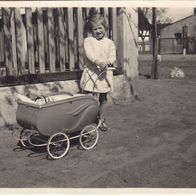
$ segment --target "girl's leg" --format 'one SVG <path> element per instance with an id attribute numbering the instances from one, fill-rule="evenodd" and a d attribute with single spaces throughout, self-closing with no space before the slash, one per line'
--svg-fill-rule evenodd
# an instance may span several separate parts
<path id="1" fill-rule="evenodd" d="M 103 117 L 104 107 L 107 102 L 107 93 L 100 93 L 99 98 L 99 104 L 100 102 L 99 111 L 99 117 L 102 121 L 102 123 L 101 127 L 100 127 L 102 131 L 107 131 L 107 125 L 105 123 L 105 118 Z"/>
<path id="2" fill-rule="evenodd" d="M 103 116 L 103 111 L 104 107 L 107 102 L 107 93 L 100 93 L 99 98 L 99 104 L 100 102 L 99 110 L 99 115 L 101 119 Z"/>

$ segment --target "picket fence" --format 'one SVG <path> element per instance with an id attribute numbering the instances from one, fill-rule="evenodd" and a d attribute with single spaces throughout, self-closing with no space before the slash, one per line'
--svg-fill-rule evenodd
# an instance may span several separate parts
<path id="1" fill-rule="evenodd" d="M 56 73 L 68 73 L 81 71 L 84 64 L 83 53 L 83 41 L 87 34 L 84 29 L 85 19 L 89 12 L 89 8 L 67 8 L 0 8 L 0 79 L 4 78 L 26 76 L 26 77 L 34 75 L 44 75 Z M 116 44 L 117 42 L 117 30 L 118 10 L 119 8 L 98 8 L 103 15 L 104 15 L 109 26 L 107 33 L 109 38 L 113 39 Z"/>

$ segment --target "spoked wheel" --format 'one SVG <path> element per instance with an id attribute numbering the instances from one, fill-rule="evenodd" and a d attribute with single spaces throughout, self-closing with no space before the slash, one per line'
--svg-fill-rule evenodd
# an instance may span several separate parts
<path id="1" fill-rule="evenodd" d="M 34 147 L 30 142 L 31 137 L 35 137 L 33 136 L 38 135 L 38 132 L 35 130 L 33 130 L 23 129 L 21 133 L 20 140 L 21 143 L 23 147 L 28 148 L 32 148 Z"/>
<path id="2" fill-rule="evenodd" d="M 33 133 L 32 130 L 29 130 L 24 128 L 21 130 L 15 130 L 12 134 L 14 138 L 18 140 L 20 145 L 23 147 L 28 148 L 32 147 L 30 143 L 29 144 L 29 139 Z"/>
<path id="3" fill-rule="evenodd" d="M 99 135 L 98 132 L 97 126 L 94 124 L 90 124 L 92 125 L 88 125 L 83 128 L 80 134 L 80 139 L 79 137 L 80 145 L 81 145 L 83 149 L 88 150 L 92 149 L 96 144 L 97 144 Z"/>
<path id="4" fill-rule="evenodd" d="M 67 135 L 63 133 L 59 132 L 60 133 L 56 133 L 51 136 L 48 141 L 47 146 L 47 151 L 50 157 L 54 159 L 59 159 L 66 155 L 67 151 L 68 152 L 70 145 L 70 141 Z"/>

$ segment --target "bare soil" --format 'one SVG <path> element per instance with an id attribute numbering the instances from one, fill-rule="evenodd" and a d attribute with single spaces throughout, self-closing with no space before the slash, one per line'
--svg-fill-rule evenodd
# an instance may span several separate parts
<path id="1" fill-rule="evenodd" d="M 107 132 L 100 132 L 100 138 L 97 146 L 91 150 L 87 151 L 81 150 L 77 148 L 77 140 L 71 147 L 68 154 L 63 158 L 56 161 L 48 160 L 46 150 L 42 149 L 37 150 L 22 149 L 18 146 L 16 140 L 12 137 L 11 132 L 7 127 L 0 130 L 0 188 L 180 188 L 196 188 L 196 100 L 196 70 L 195 57 L 168 57 L 159 64 L 159 80 L 147 79 L 150 72 L 151 61 L 147 59 L 140 59 L 140 76 L 137 85 L 141 101 L 125 100 L 122 105 L 107 105 L 105 112 L 109 129 Z M 187 77 L 180 79 L 171 79 L 169 73 L 174 66 L 181 66 Z"/>

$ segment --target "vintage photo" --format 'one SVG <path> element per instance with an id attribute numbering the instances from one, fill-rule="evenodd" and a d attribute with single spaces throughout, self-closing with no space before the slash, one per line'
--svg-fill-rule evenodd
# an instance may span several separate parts
<path id="1" fill-rule="evenodd" d="M 61 189 L 74 188 L 98 188 L 102 190 L 107 188 L 123 190 L 125 188 L 196 188 L 196 182 L 196 101 L 196 4 L 182 7 L 182 3 L 171 7 L 169 3 L 160 6 L 152 4 L 120 4 L 101 5 L 83 6 L 75 4 L 71 6 L 61 5 L 53 2 L 51 7 L 47 1 L 39 5 L 26 4 L 19 6 L 6 6 L 0 3 L 0 145 L 1 149 L 0 170 L 0 189 L 25 188 L 56 188 Z"/>

